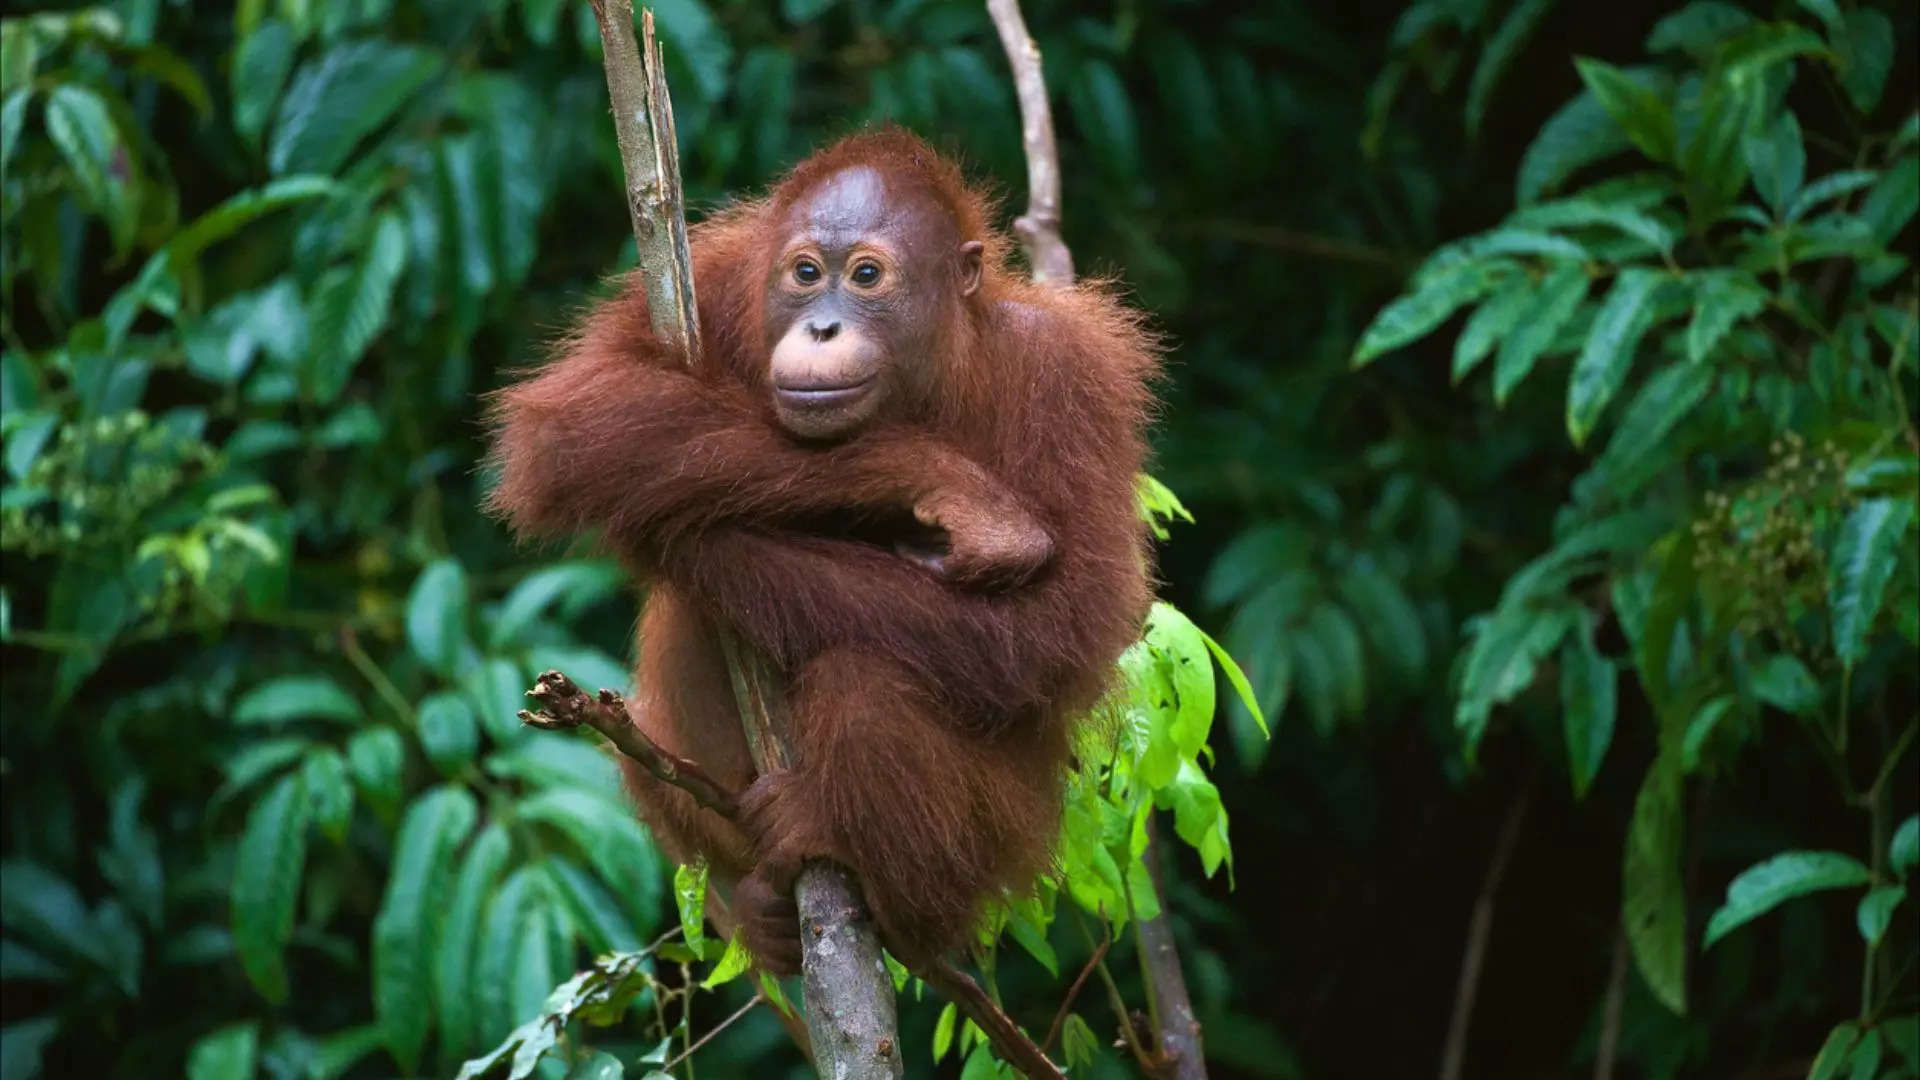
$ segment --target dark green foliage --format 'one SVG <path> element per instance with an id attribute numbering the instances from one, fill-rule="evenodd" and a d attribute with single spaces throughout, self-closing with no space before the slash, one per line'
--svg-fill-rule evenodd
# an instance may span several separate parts
<path id="1" fill-rule="evenodd" d="M 1028 1030 L 1043 1031 L 1101 934 L 1163 908 L 1173 915 L 1216 1076 L 1428 1075 L 1489 845 L 1532 760 L 1545 777 L 1501 896 L 1467 1075 L 1582 1075 L 1609 1036 L 1624 1075 L 1735 1075 L 1811 1060 L 1815 1076 L 1912 1076 L 1920 1064 L 1910 895 L 1920 843 L 1912 770 L 1920 607 L 1915 416 L 1920 370 L 1912 223 L 1920 198 L 1911 11 L 1878 3 L 1650 5 L 1648 12 L 1538 0 L 1365 0 L 1358 6 L 1028 2 L 1061 130 L 1067 237 L 1083 270 L 1119 273 L 1174 346 L 1157 467 L 1168 488 L 1143 486 L 1170 584 L 1068 796 L 1062 883 L 993 911 L 981 972 Z M 623 688 L 634 605 L 621 570 L 580 550 L 516 552 L 479 512 L 477 403 L 632 256 L 591 16 L 576 2 L 115 3 L 0 23 L 0 427 L 5 835 L 0 877 L 0 1072 L 12 1076 L 445 1076 L 492 1046 L 549 1076 L 645 1075 L 750 993 L 727 942 L 670 926 L 701 927 L 695 870 L 674 877 L 625 809 L 609 759 L 588 741 L 524 730 L 513 715 L 538 670 Z M 1018 118 L 999 45 L 980 3 L 680 0 L 657 5 L 696 214 L 862 121 L 910 123 L 1023 201 Z M 1147 1007 L 1124 942 L 1065 1015 L 1053 1052 L 1080 1076 L 1130 1075 L 1104 985 Z M 900 974 L 907 1060 L 971 1077 L 995 1073 L 979 1033 Z M 705 1075 L 770 1075 L 794 1059 L 761 1009 L 692 1058 Z M 1605 1034 L 1613 937 L 1628 943 L 1615 1033 Z M 1141 861 L 1157 809 L 1166 880 Z"/>

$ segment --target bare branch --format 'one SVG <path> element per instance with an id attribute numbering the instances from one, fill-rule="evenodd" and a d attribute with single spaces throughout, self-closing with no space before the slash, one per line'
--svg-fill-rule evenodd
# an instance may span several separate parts
<path id="1" fill-rule="evenodd" d="M 628 205 L 655 336 L 680 349 L 690 366 L 702 362 L 696 303 L 670 99 L 651 11 L 642 12 L 643 53 L 633 39 L 631 0 L 592 0 L 604 47 L 604 61 L 624 171 Z M 803 971 L 814 1064 L 821 1075 L 850 1080 L 897 1080 L 902 1075 L 892 986 L 881 958 L 879 941 L 849 874 L 818 862 L 805 868 L 794 886 L 802 921 Z M 722 635 L 745 736 L 760 771 L 786 767 L 784 685 L 771 665 L 729 632 Z M 664 770 L 655 766 L 666 759 L 638 745 L 638 755 L 616 740 L 617 745 L 663 781 L 687 787 L 688 772 L 679 761 Z"/>
<path id="2" fill-rule="evenodd" d="M 697 315 L 671 105 L 650 10 L 642 13 L 646 52 L 644 65 L 634 36 L 631 0 L 591 0 L 603 44 L 604 64 L 624 173 L 627 204 L 647 293 L 653 333 L 693 362 L 701 355 Z"/>
<path id="3" fill-rule="evenodd" d="M 1084 984 L 1111 948 L 1112 938 L 1102 940 L 1069 988 L 1060 1005 L 1045 1037 L 1040 1045 L 1043 1052 L 1048 1049 L 1059 1034 L 1065 1019 Z"/>
<path id="4" fill-rule="evenodd" d="M 1027 30 L 1018 0 L 985 0 L 1012 70 L 1022 119 L 1022 134 L 1028 168 L 1029 200 L 1027 212 L 1015 220 L 1014 229 L 1023 242 L 1036 282 L 1054 285 L 1070 285 L 1075 276 L 1071 254 L 1061 237 L 1060 172 L 1057 149 L 1039 49 Z"/>
<path id="5" fill-rule="evenodd" d="M 737 796 L 701 769 L 695 762 L 679 757 L 658 746 L 631 721 L 620 695 L 602 688 L 596 697 L 590 697 L 569 678 L 555 669 L 541 674 L 527 696 L 535 701 L 542 711 L 521 710 L 517 715 L 529 725 L 546 730 L 571 730 L 584 724 L 601 733 L 619 752 L 644 766 L 655 778 L 686 790 L 699 805 L 731 819 L 737 814 Z"/>

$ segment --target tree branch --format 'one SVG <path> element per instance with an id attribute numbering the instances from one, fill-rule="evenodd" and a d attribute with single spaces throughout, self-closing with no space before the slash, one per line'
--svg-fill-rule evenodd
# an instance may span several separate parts
<path id="1" fill-rule="evenodd" d="M 658 746 L 630 719 L 620 695 L 602 688 L 596 697 L 590 697 L 569 678 L 555 669 L 542 674 L 527 694 L 542 711 L 521 710 L 517 715 L 529 725 L 546 730 L 571 730 L 584 724 L 601 733 L 619 752 L 644 766 L 657 779 L 687 791 L 699 805 L 730 819 L 737 814 L 737 796 L 702 770 L 697 763 L 679 757 Z"/>
<path id="2" fill-rule="evenodd" d="M 604 48 L 604 61 L 626 185 L 627 201 L 655 337 L 680 349 L 690 366 L 701 362 L 696 301 L 678 163 L 676 132 L 651 11 L 642 13 L 643 54 L 634 41 L 631 0 L 592 0 Z M 803 984 L 816 1071 L 835 1080 L 896 1080 L 903 1075 L 891 981 L 881 960 L 878 938 L 850 876 L 827 863 L 810 863 L 794 884 L 802 924 Z M 723 632 L 729 670 L 748 743 L 760 771 L 785 767 L 790 758 L 785 741 L 783 686 L 773 668 L 729 632 Z M 639 759 L 657 778 L 684 787 L 689 774 L 680 761 L 663 771 L 654 766 L 665 759 L 642 748 Z"/>
<path id="3" fill-rule="evenodd" d="M 1071 254 L 1061 237 L 1060 167 L 1040 52 L 1027 30 L 1018 0 L 985 0 L 1012 70 L 1022 119 L 1022 133 L 1028 170 L 1029 202 L 1026 213 L 1016 219 L 1013 226 L 1026 251 L 1035 281 L 1045 284 L 1071 284 L 1075 275 Z"/>
<path id="4" fill-rule="evenodd" d="M 817 1067 L 825 1077 L 901 1077 L 903 1069 L 896 1031 L 894 994 L 870 919 L 853 876 L 837 863 L 814 859 L 805 865 L 794 890 L 800 918 L 807 1022 Z M 738 796 L 697 767 L 657 746 L 629 721 L 620 695 L 605 689 L 590 697 L 560 671 L 548 671 L 528 693 L 546 711 L 519 713 L 524 722 L 549 731 L 589 726 L 662 781 L 686 790 L 703 806 L 731 820 L 738 818 Z M 989 1038 L 999 1056 L 1034 1080 L 1064 1080 L 1064 1075 L 968 975 L 941 959 L 912 972 L 948 999 Z M 740 700 L 747 729 L 779 732 L 784 722 L 778 698 L 762 694 L 757 684 L 764 662 L 741 652 L 743 646 L 731 634 L 722 635 Z M 784 761 L 785 746 L 770 738 L 754 753 L 769 753 L 768 761 Z"/>

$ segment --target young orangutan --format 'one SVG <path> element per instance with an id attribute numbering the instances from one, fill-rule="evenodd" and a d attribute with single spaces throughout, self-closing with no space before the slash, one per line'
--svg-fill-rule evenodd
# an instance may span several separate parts
<path id="1" fill-rule="evenodd" d="M 1099 697 L 1116 656 L 1136 637 L 1149 600 L 1146 546 L 1134 499 L 1157 353 L 1136 316 L 1096 285 L 1062 289 L 1030 285 L 1005 269 L 1006 243 L 957 169 L 912 135 L 891 129 L 848 137 L 800 163 L 766 198 L 738 205 L 693 230 L 692 249 L 705 355 L 692 371 L 653 337 L 638 283 L 590 312 L 546 367 L 495 397 L 490 416 L 500 479 L 489 506 L 523 535 L 556 535 L 598 529 L 650 588 L 640 626 L 633 721 L 660 745 L 746 792 L 738 826 L 628 763 L 628 786 L 670 856 L 707 856 L 758 961 L 774 971 L 794 971 L 800 956 L 791 887 L 803 859 L 829 857 L 855 870 L 888 945 L 905 958 L 931 958 L 964 943 L 983 898 L 1001 886 L 1025 887 L 1045 865 L 1056 833 L 1071 720 Z M 794 767 L 755 779 L 714 628 L 729 625 L 789 678 Z"/>

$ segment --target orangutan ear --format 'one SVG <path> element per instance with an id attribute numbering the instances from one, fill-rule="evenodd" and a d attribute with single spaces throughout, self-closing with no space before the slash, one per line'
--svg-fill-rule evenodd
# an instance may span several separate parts
<path id="1" fill-rule="evenodd" d="M 960 284 L 962 296 L 970 296 L 978 290 L 982 282 L 983 274 L 983 241 L 967 241 L 960 246 L 961 264 Z"/>

